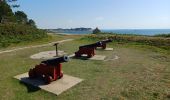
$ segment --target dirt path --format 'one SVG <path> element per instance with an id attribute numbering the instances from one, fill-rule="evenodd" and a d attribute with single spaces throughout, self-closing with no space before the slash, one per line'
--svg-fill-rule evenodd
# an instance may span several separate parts
<path id="1" fill-rule="evenodd" d="M 10 50 L 0 51 L 0 54 L 12 52 L 25 49 L 32 48 L 43 47 L 47 46 L 52 45 L 55 43 L 61 43 L 71 41 L 75 40 L 73 39 L 66 39 L 64 40 L 59 41 L 48 43 L 49 44 L 38 45 L 25 47 L 13 49 Z"/>

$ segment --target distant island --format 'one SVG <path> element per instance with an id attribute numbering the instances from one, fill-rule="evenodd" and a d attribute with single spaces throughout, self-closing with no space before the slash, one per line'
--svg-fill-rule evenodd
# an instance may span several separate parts
<path id="1" fill-rule="evenodd" d="M 48 32 L 64 32 L 77 31 L 92 31 L 94 29 L 90 28 L 86 28 L 82 27 L 80 28 L 75 28 L 65 29 L 61 28 L 53 29 L 44 29 Z"/>

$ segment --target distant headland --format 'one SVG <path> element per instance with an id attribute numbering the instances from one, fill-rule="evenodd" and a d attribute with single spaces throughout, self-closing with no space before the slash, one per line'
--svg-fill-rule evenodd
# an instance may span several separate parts
<path id="1" fill-rule="evenodd" d="M 92 31 L 94 29 L 90 28 L 87 28 L 81 27 L 79 28 L 75 28 L 65 29 L 61 28 L 53 29 L 44 29 L 48 32 L 64 32 L 77 31 Z"/>

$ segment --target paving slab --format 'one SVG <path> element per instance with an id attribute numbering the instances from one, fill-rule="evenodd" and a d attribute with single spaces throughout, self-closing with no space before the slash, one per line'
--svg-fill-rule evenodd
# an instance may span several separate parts
<path id="1" fill-rule="evenodd" d="M 118 60 L 120 57 L 116 55 L 112 55 L 108 57 L 105 57 L 107 58 L 103 61 L 111 61 Z"/>
<path id="2" fill-rule="evenodd" d="M 107 48 L 103 50 L 109 51 L 113 51 L 113 48 Z"/>
<path id="3" fill-rule="evenodd" d="M 21 74 L 13 77 L 21 81 L 22 82 L 26 83 L 44 90 L 54 94 L 57 95 L 58 95 L 74 86 L 79 83 L 83 81 L 84 80 L 76 77 L 75 77 L 64 74 L 63 78 L 60 79 L 56 81 L 49 83 L 51 84 L 46 85 L 43 80 L 39 79 L 29 79 L 28 77 L 28 73 L 23 73 L 25 74 Z"/>
<path id="4" fill-rule="evenodd" d="M 30 56 L 31 59 L 50 59 L 56 57 L 56 51 L 54 50 L 52 51 L 46 51 L 35 54 Z M 58 54 L 60 56 L 62 56 L 68 54 L 63 51 L 60 51 L 59 49 Z"/>
<path id="5" fill-rule="evenodd" d="M 67 57 L 71 58 L 75 57 L 75 54 L 72 54 Z"/>
<path id="6" fill-rule="evenodd" d="M 85 58 L 91 60 L 105 60 L 106 56 L 102 55 L 94 55 L 93 57 L 89 58 L 86 57 L 88 56 L 84 54 L 80 57 L 75 57 L 75 54 L 72 54 L 67 57 L 73 58 L 77 58 L 84 59 Z"/>
<path id="7" fill-rule="evenodd" d="M 102 55 L 95 55 L 91 58 L 88 59 L 92 60 L 105 60 L 106 56 Z"/>

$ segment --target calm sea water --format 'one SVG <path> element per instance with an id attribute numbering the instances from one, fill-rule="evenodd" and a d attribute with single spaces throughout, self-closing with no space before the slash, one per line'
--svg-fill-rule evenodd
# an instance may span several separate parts
<path id="1" fill-rule="evenodd" d="M 132 34 L 145 35 L 149 35 L 164 34 L 170 34 L 170 29 L 104 29 L 100 31 L 104 32 L 108 32 L 111 33 L 109 32 L 113 33 L 126 34 Z M 91 31 L 60 31 L 60 33 L 75 34 L 89 34 L 93 32 Z"/>
<path id="2" fill-rule="evenodd" d="M 116 29 L 118 30 L 114 29 L 116 30 L 101 30 L 104 32 L 110 32 L 122 34 L 133 34 L 146 35 L 150 35 L 163 34 L 170 34 L 170 29 Z"/>

